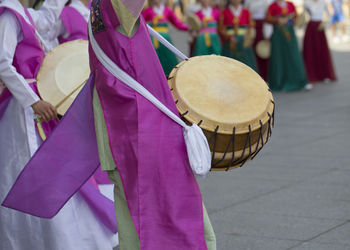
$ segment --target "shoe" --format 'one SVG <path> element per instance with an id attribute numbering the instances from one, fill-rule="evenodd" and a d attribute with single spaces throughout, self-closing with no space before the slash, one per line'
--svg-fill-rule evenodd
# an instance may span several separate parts
<path id="1" fill-rule="evenodd" d="M 342 37 L 342 42 L 349 42 L 349 36 L 345 35 Z"/>
<path id="2" fill-rule="evenodd" d="M 307 83 L 304 88 L 306 90 L 312 90 L 314 87 L 314 85 L 310 83 Z"/>

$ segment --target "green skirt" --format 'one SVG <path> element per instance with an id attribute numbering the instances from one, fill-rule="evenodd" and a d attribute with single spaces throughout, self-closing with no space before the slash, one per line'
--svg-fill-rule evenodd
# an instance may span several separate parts
<path id="1" fill-rule="evenodd" d="M 252 47 L 246 48 L 243 47 L 243 44 L 244 36 L 236 36 L 237 42 L 235 49 L 231 51 L 229 42 L 224 42 L 222 51 L 222 55 L 228 57 L 235 59 L 245 64 L 250 67 L 257 72 L 257 65 L 256 60 L 253 49 Z"/>
<path id="2" fill-rule="evenodd" d="M 303 89 L 307 82 L 306 71 L 305 73 L 304 63 L 299 50 L 297 41 L 293 26 L 289 25 L 287 26 L 275 26 L 273 34 L 271 38 L 271 56 L 269 64 L 268 82 L 271 90 L 281 91 L 282 90 L 289 91 L 293 91 Z"/>
<path id="3" fill-rule="evenodd" d="M 200 33 L 196 39 L 194 48 L 193 52 L 193 56 L 208 55 L 214 54 L 219 55 L 221 55 L 221 43 L 218 35 L 213 33 L 210 33 L 209 35 L 210 37 L 211 45 L 209 48 L 206 44 L 205 39 L 205 35 Z"/>
<path id="4" fill-rule="evenodd" d="M 178 61 L 175 54 L 169 50 L 169 49 L 159 42 L 159 47 L 155 49 L 163 69 L 166 76 L 168 76 L 172 70 L 178 63 Z M 172 43 L 171 39 L 168 33 L 160 33 L 165 39 L 171 43 Z M 151 37 L 154 45 L 154 39 L 156 38 Z"/>

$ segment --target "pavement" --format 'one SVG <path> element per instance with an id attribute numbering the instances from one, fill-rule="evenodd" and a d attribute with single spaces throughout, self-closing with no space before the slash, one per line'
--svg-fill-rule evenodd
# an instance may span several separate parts
<path id="1" fill-rule="evenodd" d="M 217 250 L 350 250 L 350 133 L 350 44 L 336 44 L 331 47 L 339 81 L 336 83 L 317 84 L 313 90 L 288 93 L 274 93 L 276 105 L 275 127 L 270 141 L 256 158 L 242 168 L 227 172 L 213 172 L 205 179 L 198 180 L 217 238 Z M 173 32 L 174 41 L 176 46 L 187 53 L 186 34 Z"/>

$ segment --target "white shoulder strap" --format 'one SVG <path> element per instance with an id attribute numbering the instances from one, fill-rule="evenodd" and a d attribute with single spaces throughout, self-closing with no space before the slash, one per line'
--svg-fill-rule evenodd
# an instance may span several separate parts
<path id="1" fill-rule="evenodd" d="M 186 60 L 189 58 L 185 55 L 169 42 L 162 36 L 156 31 L 151 27 L 148 24 L 147 27 L 149 31 L 150 35 L 152 35 L 154 37 L 171 51 L 175 54 L 182 60 Z"/>

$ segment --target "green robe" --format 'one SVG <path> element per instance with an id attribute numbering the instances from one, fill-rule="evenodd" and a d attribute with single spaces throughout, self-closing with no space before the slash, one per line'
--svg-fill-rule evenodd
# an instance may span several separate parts
<path id="1" fill-rule="evenodd" d="M 208 33 L 210 40 L 210 46 L 207 46 L 205 37 L 205 33 L 202 33 L 197 36 L 194 47 L 193 52 L 193 56 L 208 55 L 214 54 L 219 55 L 221 55 L 221 42 L 219 37 L 217 33 Z M 208 23 L 208 28 L 215 28 L 218 26 L 214 23 L 210 23 L 209 25 Z"/>
<path id="2" fill-rule="evenodd" d="M 230 46 L 230 42 L 226 41 L 225 40 L 223 46 L 222 51 L 222 55 L 228 57 L 235 59 L 245 64 L 250 67 L 257 72 L 257 70 L 258 72 L 256 59 L 254 54 L 253 47 L 244 48 L 243 44 L 244 42 L 244 35 L 242 34 L 238 34 L 240 35 L 235 35 L 235 37 L 237 41 L 237 43 L 234 50 L 231 50 Z M 228 27 L 229 28 L 227 29 L 232 31 L 233 28 Z M 245 28 L 241 28 L 239 29 L 243 29 Z"/>
<path id="3" fill-rule="evenodd" d="M 271 90 L 280 91 L 293 91 L 303 89 L 307 83 L 307 79 L 303 60 L 301 54 L 299 50 L 296 36 L 292 25 L 287 25 L 283 26 L 275 25 L 273 34 L 271 38 L 271 56 L 269 64 L 268 82 Z"/>
<path id="4" fill-rule="evenodd" d="M 157 54 L 163 69 L 166 76 L 168 76 L 173 69 L 178 63 L 178 60 L 175 54 L 172 52 L 166 47 L 158 41 L 157 42 L 155 37 L 151 37 L 153 43 Z M 172 43 L 171 39 L 168 32 L 159 32 L 165 39 L 171 43 Z M 156 26 L 158 27 L 152 27 L 156 30 L 160 27 L 161 28 L 167 29 L 168 25 L 165 23 L 160 23 Z M 149 23 L 150 27 L 151 26 L 153 24 Z"/>

